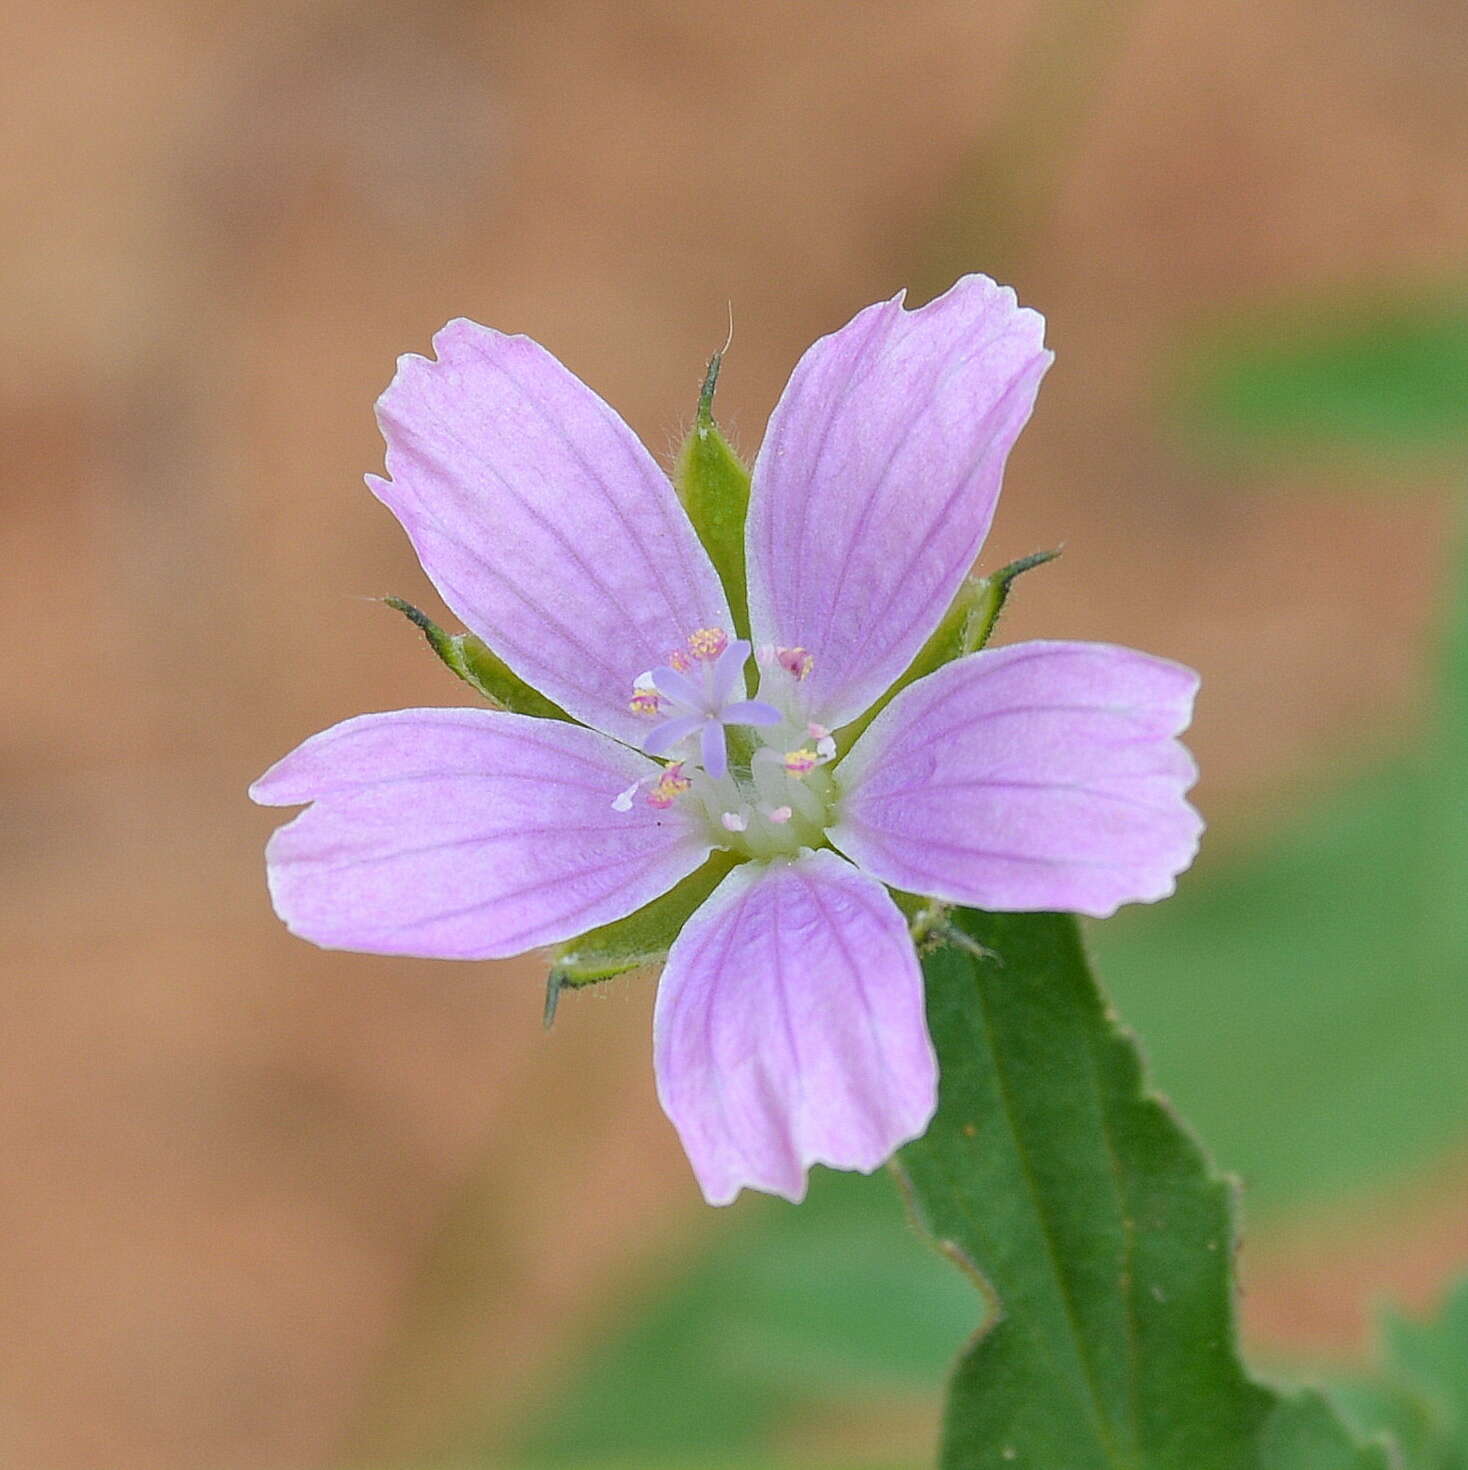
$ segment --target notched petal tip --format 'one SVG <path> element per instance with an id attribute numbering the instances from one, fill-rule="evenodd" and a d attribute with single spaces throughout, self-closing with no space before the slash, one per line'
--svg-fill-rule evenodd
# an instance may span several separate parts
<path id="1" fill-rule="evenodd" d="M 935 301 L 909 311 L 901 294 L 863 310 L 838 331 L 817 341 L 800 359 L 777 406 L 755 465 L 748 538 L 751 626 L 755 641 L 808 648 L 816 661 L 803 692 L 813 718 L 838 727 L 861 713 L 905 669 L 939 621 L 979 550 L 997 504 L 1006 458 L 1029 414 L 1051 355 L 1043 349 L 1043 319 L 985 276 L 967 276 Z"/>
<path id="2" fill-rule="evenodd" d="M 276 767 L 272 766 L 246 788 L 247 797 L 254 804 L 269 807 L 295 804 L 288 799 L 275 795 L 275 784 L 271 778 Z"/>

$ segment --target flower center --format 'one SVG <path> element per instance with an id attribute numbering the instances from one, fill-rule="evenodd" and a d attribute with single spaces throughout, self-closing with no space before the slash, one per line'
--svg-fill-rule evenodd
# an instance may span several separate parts
<path id="1" fill-rule="evenodd" d="M 702 813 L 716 845 L 756 858 L 789 853 L 822 842 L 834 788 L 829 773 L 822 769 L 835 755 L 835 743 L 828 729 L 801 720 L 797 687 L 815 666 L 812 654 L 803 648 L 762 647 L 756 657 L 761 669 L 760 698 L 748 699 L 745 674 L 752 646 L 716 628 L 699 628 L 689 635 L 685 646 L 670 653 L 666 662 L 635 680 L 628 707 L 651 723 L 641 748 L 653 757 L 672 757 L 657 777 L 642 781 L 616 798 L 615 809 L 629 811 L 638 796 L 659 810 L 682 804 Z"/>

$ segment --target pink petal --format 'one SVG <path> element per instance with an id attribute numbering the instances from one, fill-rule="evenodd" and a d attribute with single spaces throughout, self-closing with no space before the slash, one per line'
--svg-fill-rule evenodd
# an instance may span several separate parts
<path id="1" fill-rule="evenodd" d="M 676 809 L 660 811 L 641 801 L 624 813 L 611 808 L 619 791 L 659 771 L 657 765 L 600 734 L 566 723 L 482 710 L 434 708 L 359 716 L 315 735 L 274 766 L 250 789 L 253 800 L 268 805 L 314 804 L 274 834 L 266 850 L 269 882 L 276 911 L 292 932 L 328 948 L 464 959 L 504 957 L 564 939 L 624 916 L 664 892 L 701 863 L 711 848 L 704 831 Z"/>
<path id="2" fill-rule="evenodd" d="M 1121 904 L 1165 898 L 1196 853 L 1203 822 L 1184 797 L 1197 775 L 1191 756 L 1175 738 L 1189 723 L 1198 676 L 1180 665 L 1128 649 L 1089 642 L 1029 642 L 981 652 L 943 667 L 898 694 L 835 770 L 843 793 L 829 839 L 866 871 L 897 888 L 996 911 L 1058 910 L 1106 917 Z"/>
<path id="3" fill-rule="evenodd" d="M 861 712 L 900 674 L 939 621 L 981 547 L 994 513 L 1006 457 L 1029 413 L 1051 355 L 1042 347 L 1043 319 L 984 276 L 968 276 L 939 299 L 916 311 L 905 311 L 901 295 L 863 310 L 845 328 L 816 342 L 798 363 L 771 420 L 754 468 L 748 535 L 751 615 L 755 642 L 804 647 L 814 655 L 814 666 L 804 685 L 811 719 L 835 729 Z"/>
<path id="4" fill-rule="evenodd" d="M 705 1196 L 713 1204 L 728 1203 L 746 1186 L 798 1200 L 805 1194 L 807 1169 L 815 1163 L 868 1172 L 925 1129 L 936 1104 L 936 1063 L 926 1029 L 922 977 L 905 922 L 885 890 L 825 850 L 766 865 L 753 863 L 736 868 L 688 922 L 671 950 L 658 993 L 655 1018 L 655 1059 L 660 1101 L 679 1133 Z"/>
<path id="5" fill-rule="evenodd" d="M 400 358 L 396 377 L 377 405 L 391 480 L 368 477 L 369 486 L 403 523 L 426 571 L 449 607 L 520 675 L 580 720 L 636 744 L 642 729 L 627 707 L 634 680 L 700 627 L 732 627 L 722 588 L 666 477 L 620 417 L 538 344 L 460 319 L 450 323 L 433 339 L 437 362 L 411 354 Z"/>

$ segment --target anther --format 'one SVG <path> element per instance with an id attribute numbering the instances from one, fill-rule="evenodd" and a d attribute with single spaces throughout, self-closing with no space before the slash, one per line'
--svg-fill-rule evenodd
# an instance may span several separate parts
<path id="1" fill-rule="evenodd" d="M 675 762 L 665 768 L 660 778 L 650 791 L 647 798 L 649 804 L 658 809 L 665 809 L 671 806 L 676 799 L 689 789 L 692 783 L 689 778 L 683 775 L 683 762 Z"/>
<path id="2" fill-rule="evenodd" d="M 706 662 L 710 662 L 718 658 L 728 646 L 729 640 L 727 633 L 723 629 L 711 627 L 696 629 L 688 638 L 688 650 L 694 659 Z"/>
<path id="3" fill-rule="evenodd" d="M 782 764 L 786 772 L 793 776 L 802 777 L 815 768 L 820 762 L 817 752 L 806 748 L 785 753 Z"/>
<path id="4" fill-rule="evenodd" d="M 809 675 L 813 668 L 814 656 L 802 646 L 778 647 L 774 651 L 776 660 L 783 669 L 797 680 L 802 680 Z"/>

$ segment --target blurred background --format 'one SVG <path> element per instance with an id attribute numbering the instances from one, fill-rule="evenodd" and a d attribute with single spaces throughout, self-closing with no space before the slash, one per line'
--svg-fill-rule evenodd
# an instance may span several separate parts
<path id="1" fill-rule="evenodd" d="M 1468 425 L 1468 12 L 1453 0 L 928 0 L 690 5 L 672 0 L 218 4 L 211 0 L 15 0 L 0 61 L 6 228 L 0 241 L 0 415 L 7 468 L 0 525 L 4 1018 L 0 1049 L 0 1463 L 36 1470 L 474 1466 L 921 1465 L 931 1453 L 943 1367 L 980 1314 L 977 1299 L 908 1232 L 886 1179 L 823 1178 L 802 1210 L 762 1199 L 706 1210 L 651 1091 L 648 976 L 568 997 L 545 1035 L 539 964 L 458 965 L 321 953 L 287 935 L 269 912 L 260 848 L 279 815 L 249 807 L 246 783 L 306 734 L 359 711 L 462 700 L 463 691 L 376 595 L 436 604 L 398 528 L 360 484 L 382 455 L 370 410 L 395 361 L 456 314 L 536 336 L 614 403 L 660 455 L 688 424 L 705 360 L 736 320 L 717 407 L 746 455 L 803 346 L 904 284 L 919 302 L 973 268 L 1004 278 L 1047 315 L 1058 360 L 1017 453 L 984 567 L 1063 542 L 1064 558 L 1020 583 L 1000 635 L 1115 638 L 1190 662 L 1206 677 L 1195 737 L 1211 839 L 1176 901 L 1093 930 L 1105 978 L 1168 1091 L 1246 1188 L 1245 1327 L 1254 1361 L 1299 1372 L 1353 1370 L 1379 1298 L 1423 1308 L 1468 1256 L 1468 640 L 1461 517 Z"/>

